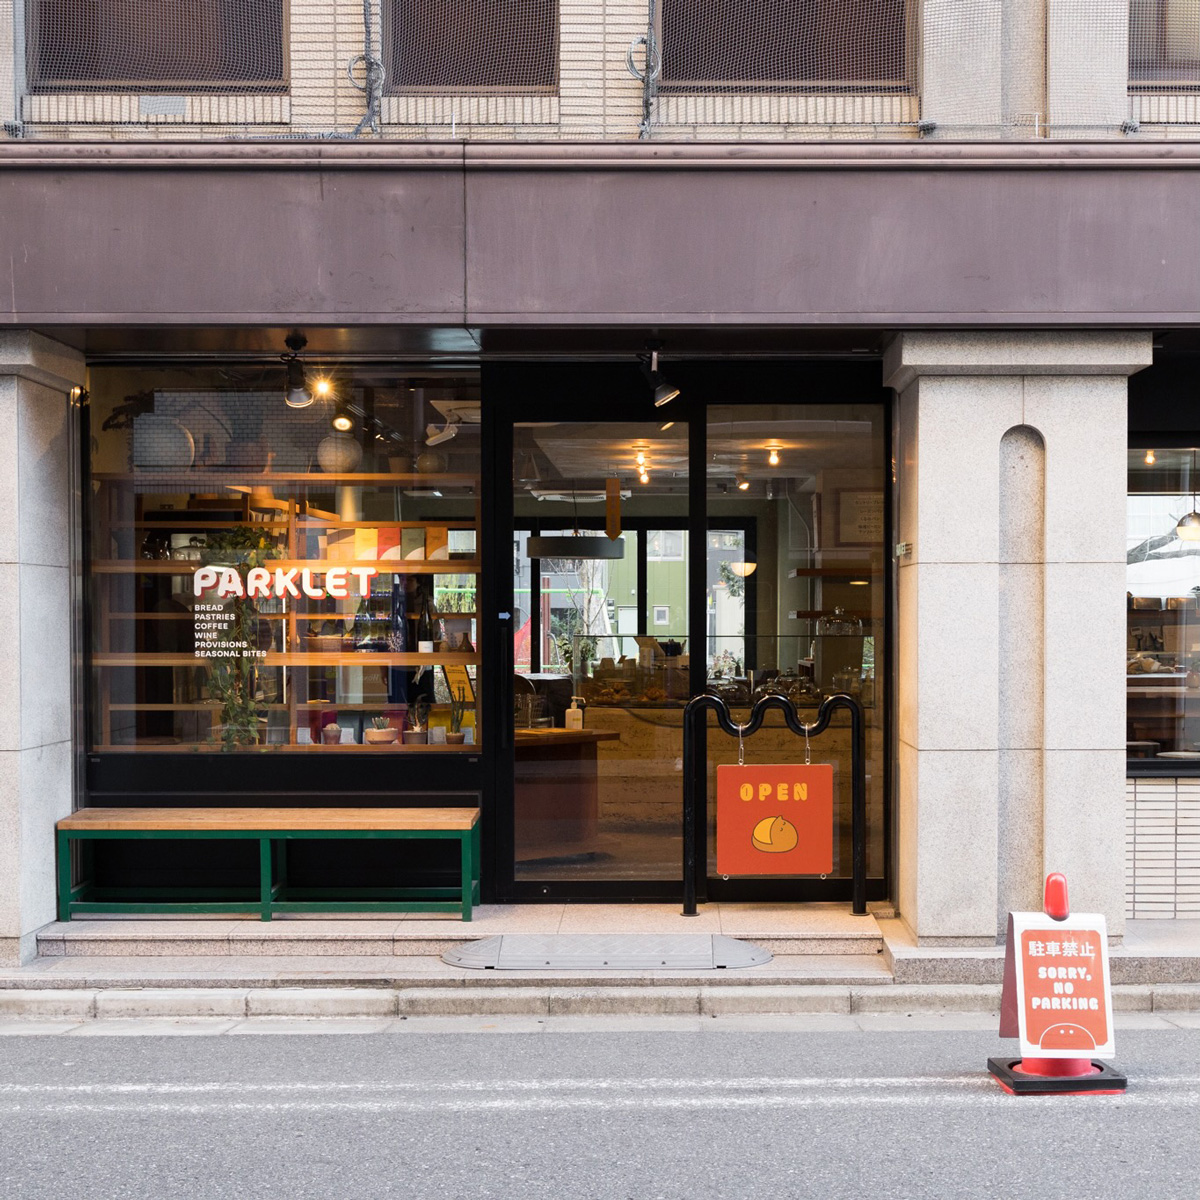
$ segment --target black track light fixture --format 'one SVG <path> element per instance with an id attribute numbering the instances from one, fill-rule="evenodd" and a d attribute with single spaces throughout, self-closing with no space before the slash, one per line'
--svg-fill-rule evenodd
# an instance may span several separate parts
<path id="1" fill-rule="evenodd" d="M 284 398 L 288 407 L 297 409 L 309 407 L 314 402 L 314 395 L 307 382 L 304 366 L 299 356 L 307 344 L 307 338 L 298 331 L 293 331 L 284 340 L 289 351 L 281 356 L 281 360 L 285 365 L 285 381 Z"/>
<path id="2" fill-rule="evenodd" d="M 656 341 L 646 342 L 646 353 L 638 356 L 640 369 L 653 390 L 653 402 L 655 407 L 663 407 L 681 393 L 679 388 L 671 384 L 659 370 L 659 353 L 663 343 Z"/>

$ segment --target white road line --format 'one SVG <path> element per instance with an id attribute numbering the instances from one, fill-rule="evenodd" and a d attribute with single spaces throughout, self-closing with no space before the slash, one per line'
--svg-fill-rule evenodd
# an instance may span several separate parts
<path id="1" fill-rule="evenodd" d="M 583 1092 L 624 1091 L 693 1091 L 699 1093 L 753 1091 L 895 1090 L 905 1092 L 922 1089 L 989 1089 L 997 1086 L 991 1076 L 983 1071 L 977 1073 L 911 1077 L 737 1077 L 692 1079 L 670 1078 L 621 1078 L 617 1077 L 536 1079 L 247 1082 L 241 1081 L 44 1084 L 0 1083 L 0 1098 L 37 1095 L 126 1096 L 149 1095 L 333 1093 L 457 1093 L 576 1091 Z M 1192 1089 L 1197 1081 L 1191 1076 L 1134 1076 L 1134 1087 Z"/>
<path id="2" fill-rule="evenodd" d="M 985 1108 L 1020 1105 L 1030 1108 L 1084 1103 L 1119 1108 L 1200 1108 L 1200 1093 L 1133 1093 L 1117 1096 L 1023 1098 L 1010 1096 L 995 1086 L 989 1093 L 861 1094 L 729 1096 L 656 1096 L 638 1095 L 433 1099 L 402 1099 L 326 1101 L 231 1101 L 204 1103 L 173 1103 L 157 1101 L 114 1103 L 53 1102 L 45 1104 L 0 1102 L 0 1119 L 6 1116 L 66 1116 L 147 1114 L 192 1116 L 302 1114 L 430 1114 L 447 1112 L 485 1114 L 579 1111 L 682 1111 L 781 1110 L 866 1107 L 902 1107 L 906 1109 Z"/>

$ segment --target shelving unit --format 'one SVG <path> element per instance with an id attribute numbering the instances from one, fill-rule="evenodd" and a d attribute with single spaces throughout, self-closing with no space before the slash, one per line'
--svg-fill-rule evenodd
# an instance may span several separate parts
<path id="1" fill-rule="evenodd" d="M 478 753 L 478 745 L 324 744 L 300 740 L 299 730 L 319 732 L 321 714 L 383 715 L 396 724 L 409 703 L 389 698 L 397 690 L 411 698 L 415 678 L 399 683 L 390 672 L 440 668 L 467 680 L 478 699 L 475 676 L 480 663 L 474 612 L 431 611 L 433 621 L 468 623 L 473 650 L 310 649 L 309 642 L 320 626 L 337 625 L 348 642 L 364 617 L 380 639 L 393 619 L 376 590 L 327 601 L 302 596 L 256 602 L 250 618 L 272 633 L 264 651 L 207 658 L 189 636 L 193 572 L 202 565 L 235 565 L 205 558 L 203 546 L 186 548 L 188 557 L 140 557 L 147 546 L 177 554 L 186 534 L 206 542 L 211 535 L 247 527 L 265 536 L 281 556 L 260 562 L 268 571 L 308 569 L 318 586 L 327 570 L 374 568 L 374 588 L 400 577 L 428 580 L 420 590 L 432 599 L 439 579 L 451 580 L 468 599 L 480 571 L 479 557 L 361 557 L 346 557 L 318 549 L 334 532 L 368 530 L 393 533 L 386 555 L 402 530 L 439 531 L 434 546 L 444 546 L 451 531 L 479 531 L 478 476 L 461 474 L 376 473 L 279 473 L 247 475 L 228 468 L 96 474 L 92 615 L 94 630 L 91 665 L 96 696 L 95 750 L 110 753 L 189 753 L 222 749 L 219 728 L 224 708 L 221 699 L 205 699 L 207 667 L 224 663 L 244 672 L 251 687 L 264 688 L 265 699 L 254 705 L 267 737 L 261 749 L 331 753 Z M 394 520 L 344 517 L 311 503 L 306 493 L 344 488 L 457 490 L 458 512 L 449 519 Z M 419 615 L 408 602 L 404 614 L 407 641 L 414 646 L 412 627 Z M 439 499 L 419 495 L 403 503 L 429 507 Z M 463 519 L 461 501 L 474 499 L 474 519 Z M 369 680 L 383 693 L 369 696 Z M 264 488 L 285 498 L 263 498 Z M 167 728 L 184 738 L 175 745 Z M 136 673 L 118 684 L 119 672 Z"/>

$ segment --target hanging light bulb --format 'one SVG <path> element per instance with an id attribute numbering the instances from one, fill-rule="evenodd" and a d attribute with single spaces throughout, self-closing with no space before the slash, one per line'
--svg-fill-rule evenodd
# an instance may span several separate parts
<path id="1" fill-rule="evenodd" d="M 640 482 L 643 484 L 649 483 L 650 477 L 646 469 L 643 468 L 639 476 Z"/>
<path id="2" fill-rule="evenodd" d="M 780 458 L 778 448 L 771 446 L 768 458 L 768 464 L 771 466 L 778 466 L 780 462 Z"/>
<path id="3" fill-rule="evenodd" d="M 330 381 L 326 379 L 318 379 L 313 386 L 313 390 L 316 396 L 320 398 L 327 398 L 331 393 L 332 389 L 332 385 Z"/>
<path id="4" fill-rule="evenodd" d="M 639 450 L 636 455 L 636 463 L 640 466 L 644 466 L 645 462 L 645 454 L 643 451 Z"/>
<path id="5" fill-rule="evenodd" d="M 1151 466 L 1156 463 L 1156 456 L 1153 449 L 1148 449 L 1145 454 L 1144 461 L 1146 465 Z"/>
<path id="6" fill-rule="evenodd" d="M 1200 514 L 1196 510 L 1195 478 L 1196 474 L 1196 451 L 1192 450 L 1191 474 L 1192 488 L 1192 510 L 1179 520 L 1175 528 L 1176 536 L 1182 540 L 1191 541 L 1200 541 Z"/>

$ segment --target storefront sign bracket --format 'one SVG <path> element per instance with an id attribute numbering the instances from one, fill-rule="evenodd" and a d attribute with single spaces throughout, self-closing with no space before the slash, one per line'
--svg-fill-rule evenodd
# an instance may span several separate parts
<path id="1" fill-rule="evenodd" d="M 866 793 L 863 713 L 860 703 L 849 695 L 837 694 L 826 698 L 819 707 L 816 720 L 810 724 L 800 722 L 793 703 L 780 695 L 764 695 L 753 705 L 748 722 L 740 725 L 732 720 L 728 706 L 722 698 L 706 694 L 693 697 L 685 707 L 683 719 L 683 915 L 696 915 L 698 892 L 707 867 L 707 855 L 702 862 L 698 857 L 698 846 L 705 844 L 697 793 L 701 778 L 697 756 L 697 733 L 706 710 L 712 710 L 722 731 L 741 740 L 758 732 L 769 709 L 780 709 L 791 732 L 806 739 L 818 736 L 828 728 L 834 713 L 841 708 L 849 710 L 851 725 L 852 794 L 852 913 L 866 915 Z"/>

